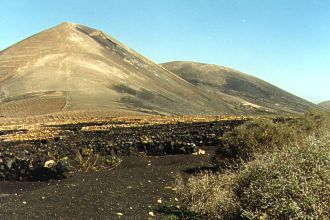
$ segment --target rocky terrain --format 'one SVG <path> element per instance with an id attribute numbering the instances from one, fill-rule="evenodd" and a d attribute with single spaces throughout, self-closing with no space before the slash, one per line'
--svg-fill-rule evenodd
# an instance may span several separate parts
<path id="1" fill-rule="evenodd" d="M 0 136 L 0 218 L 7 219 L 42 219 L 49 218 L 72 219 L 129 219 L 155 219 L 172 214 L 178 215 L 182 212 L 175 206 L 179 204 L 173 189 L 175 173 L 187 175 L 211 165 L 211 157 L 220 138 L 224 133 L 245 122 L 250 118 L 242 117 L 231 117 L 151 116 L 111 117 L 103 112 L 86 114 L 84 119 L 80 118 L 82 114 L 64 115 L 58 114 L 52 118 L 48 116 L 36 116 L 15 121 L 2 122 Z"/>
<path id="2" fill-rule="evenodd" d="M 21 124 L 5 124 L 0 127 L 0 137 L 1 141 L 0 148 L 0 180 L 12 180 L 16 181 L 60 179 L 65 178 L 66 174 L 84 171 L 95 171 L 113 167 L 121 162 L 120 156 L 159 156 L 179 154 L 192 154 L 198 152 L 199 148 L 206 146 L 215 146 L 222 135 L 227 131 L 244 122 L 248 118 L 238 117 L 155 117 L 139 116 L 141 117 L 114 117 L 83 120 L 62 120 L 43 122 L 42 124 L 30 122 L 28 126 L 25 122 Z"/>

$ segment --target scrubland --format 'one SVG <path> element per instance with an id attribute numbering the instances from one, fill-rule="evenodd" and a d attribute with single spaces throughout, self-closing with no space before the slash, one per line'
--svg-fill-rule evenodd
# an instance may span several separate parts
<path id="1" fill-rule="evenodd" d="M 176 180 L 176 191 L 185 209 L 203 218 L 216 219 L 328 219 L 330 215 L 330 113 L 309 112 L 298 118 L 286 120 L 259 119 L 250 121 L 228 132 L 219 138 L 219 144 L 215 155 L 212 160 L 215 169 L 201 172 L 186 179 L 178 176 Z"/>

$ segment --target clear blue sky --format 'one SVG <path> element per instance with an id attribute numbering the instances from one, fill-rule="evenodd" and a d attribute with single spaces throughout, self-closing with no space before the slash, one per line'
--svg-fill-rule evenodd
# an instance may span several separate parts
<path id="1" fill-rule="evenodd" d="M 177 60 L 191 60 L 228 66 L 258 77 L 315 103 L 330 99 L 330 0 L 0 0 L 0 50 L 35 33 L 48 28 L 64 21 L 69 21 L 82 24 L 103 30 L 125 44 L 156 62 L 163 62 Z"/>

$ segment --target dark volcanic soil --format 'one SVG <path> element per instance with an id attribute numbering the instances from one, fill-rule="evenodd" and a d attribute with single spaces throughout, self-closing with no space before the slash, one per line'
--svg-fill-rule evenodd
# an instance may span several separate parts
<path id="1" fill-rule="evenodd" d="M 0 181 L 0 219 L 134 219 L 158 219 L 164 214 L 155 210 L 173 211 L 171 207 L 179 206 L 174 190 L 174 178 L 177 173 L 188 175 L 193 170 L 211 166 L 210 161 L 219 139 L 224 133 L 243 123 L 245 120 L 226 120 L 228 121 L 180 122 L 169 124 L 157 124 L 134 126 L 112 128 L 105 130 L 90 130 L 82 129 L 95 124 L 75 124 L 61 125 L 56 129 L 60 129 L 59 136 L 53 138 L 27 141 L 2 141 L 0 145 L 1 174 L 6 181 Z M 66 158 L 68 171 L 61 177 L 69 176 L 67 178 L 42 182 L 30 182 L 37 180 L 53 179 L 53 168 L 47 168 L 46 161 Z M 111 167 L 96 165 L 99 157 L 104 158 L 120 157 L 123 161 L 119 166 Z M 90 166 L 94 160 L 95 168 L 102 167 L 102 171 L 85 172 Z M 192 155 L 199 149 L 206 149 L 206 155 Z M 98 126 L 111 125 L 114 122 L 107 122 L 111 124 L 101 124 Z M 19 180 L 27 182 L 17 182 L 13 180 Z M 77 165 L 78 170 L 73 165 Z M 153 212 L 154 216 L 148 212 Z"/>
<path id="2" fill-rule="evenodd" d="M 108 167 L 117 164 L 117 157 L 132 155 L 137 155 L 160 156 L 165 155 L 188 154 L 196 152 L 200 147 L 217 145 L 221 136 L 226 132 L 243 123 L 245 120 L 229 120 L 225 121 L 216 121 L 204 122 L 144 125 L 136 127 L 129 126 L 127 127 L 107 128 L 106 130 L 87 130 L 82 128 L 87 124 L 79 124 L 62 125 L 53 128 L 59 129 L 59 136 L 52 138 L 35 140 L 19 141 L 0 141 L 0 180 L 18 180 L 22 181 L 58 179 L 62 179 L 66 171 L 73 172 L 80 170 L 99 169 L 103 167 Z M 42 136 L 46 127 L 42 127 L 43 131 L 30 135 L 38 137 Z M 47 163 L 53 164 L 49 167 Z M 111 121 L 109 125 L 114 125 Z M 88 124 L 90 126 L 95 124 Z"/>
<path id="3" fill-rule="evenodd" d="M 206 155 L 171 155 L 160 157 L 148 157 L 126 156 L 121 164 L 112 170 L 99 172 L 77 174 L 69 178 L 60 181 L 46 182 L 0 182 L 0 219 L 101 219 L 159 219 L 161 214 L 154 211 L 155 207 L 163 205 L 170 202 L 175 204 L 175 194 L 171 187 L 174 187 L 174 175 L 178 172 L 187 175 L 187 169 L 209 166 L 211 156 L 214 149 L 210 146 L 207 150 Z M 156 216 L 153 217 L 149 215 L 150 210 L 154 212 Z M 162 205 L 156 201 L 162 199 Z"/>

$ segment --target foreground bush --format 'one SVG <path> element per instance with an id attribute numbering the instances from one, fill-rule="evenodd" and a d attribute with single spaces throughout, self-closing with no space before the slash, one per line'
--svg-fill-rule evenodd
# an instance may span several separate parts
<path id="1" fill-rule="evenodd" d="M 313 112 L 285 123 L 275 123 L 269 120 L 260 120 L 247 123 L 224 135 L 219 146 L 215 160 L 218 167 L 223 168 L 221 173 L 203 173 L 190 177 L 186 183 L 179 181 L 178 192 L 183 203 L 188 209 L 198 212 L 211 219 L 329 219 L 330 212 L 330 114 Z"/>
<path id="2" fill-rule="evenodd" d="M 220 143 L 214 159 L 215 164 L 220 168 L 224 168 L 237 169 L 244 162 L 253 160 L 257 154 L 259 154 L 272 151 L 276 149 L 281 149 L 286 147 L 299 140 L 296 131 L 286 124 L 280 123 L 275 123 L 269 119 L 262 119 L 249 122 L 236 128 L 231 132 L 226 133 L 220 140 Z"/>
<path id="3" fill-rule="evenodd" d="M 309 145 L 289 148 L 284 150 L 278 151 L 257 156 L 257 159 L 248 163 L 237 172 L 228 173 L 203 173 L 190 177 L 186 183 L 181 180 L 178 184 L 177 190 L 182 202 L 191 210 L 199 213 L 211 219 L 237 219 L 241 218 L 256 219 L 327 219 L 330 215 L 330 143 L 321 143 L 317 141 Z"/>
<path id="4" fill-rule="evenodd" d="M 208 172 L 204 172 L 192 177 L 185 183 L 181 177 L 177 177 L 176 182 L 176 190 L 181 200 L 187 207 L 191 211 L 199 213 L 207 218 L 212 219 L 233 219 L 238 216 L 239 208 L 239 204 L 233 191 L 232 185 L 234 181 L 234 175 L 229 173 L 221 175 Z"/>
<path id="5" fill-rule="evenodd" d="M 237 181 L 236 194 L 242 209 L 242 215 L 252 219 L 328 219 L 330 215 L 330 143 L 312 143 L 309 146 L 294 148 L 266 155 L 248 165 L 241 173 Z"/>

